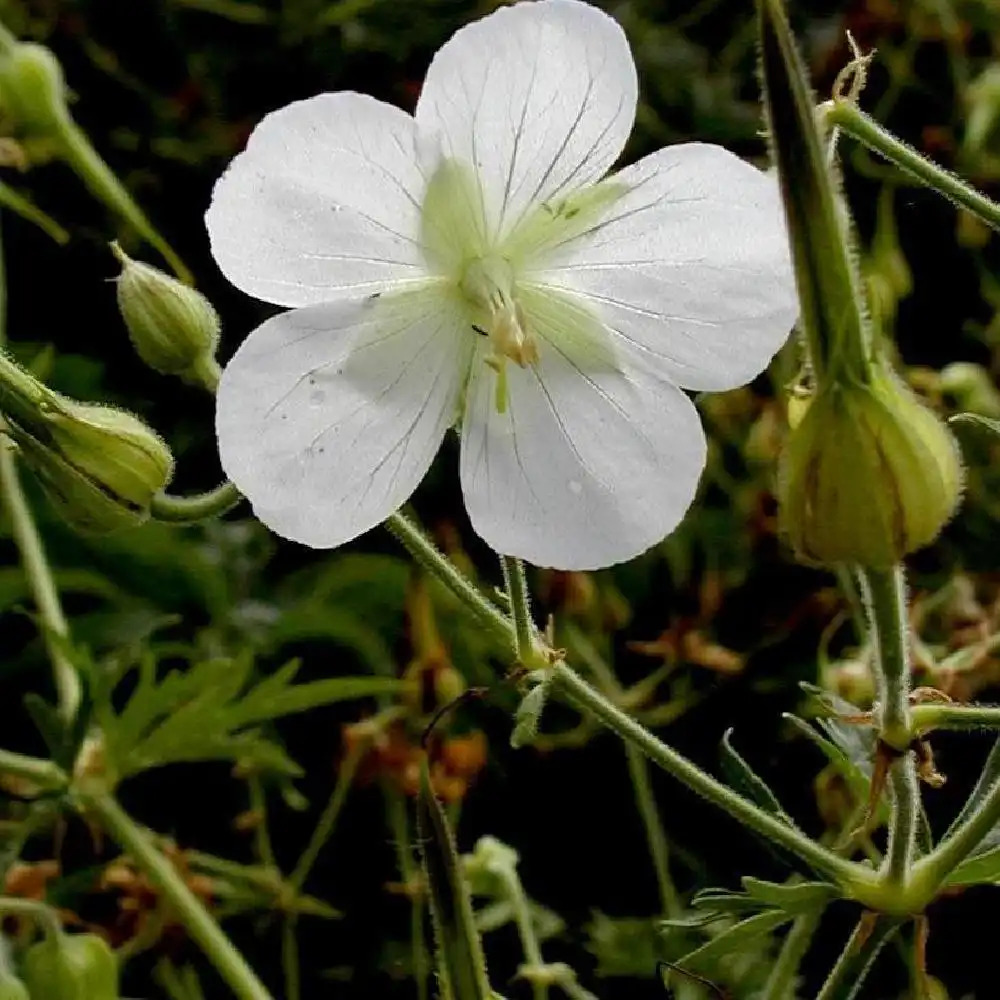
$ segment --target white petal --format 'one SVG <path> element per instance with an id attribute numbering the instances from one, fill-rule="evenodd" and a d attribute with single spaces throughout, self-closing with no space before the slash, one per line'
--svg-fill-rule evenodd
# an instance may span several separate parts
<path id="1" fill-rule="evenodd" d="M 533 0 L 502 9 L 459 30 L 436 55 L 428 71 L 415 115 L 421 130 L 441 135 L 445 154 L 473 165 L 484 187 L 486 229 L 495 235 L 507 232 L 537 203 L 568 194 L 600 178 L 618 159 L 633 124 L 637 98 L 636 69 L 623 31 L 611 17 L 578 0 Z"/>
<path id="2" fill-rule="evenodd" d="M 594 569 L 631 559 L 662 539 L 678 524 L 693 499 L 705 459 L 705 439 L 696 410 L 682 391 L 641 366 L 621 372 L 607 368 L 586 375 L 547 340 L 541 339 L 538 369 L 508 366 L 509 397 L 505 414 L 496 412 L 494 372 L 475 358 L 463 429 L 461 472 L 463 490 L 473 527 L 496 551 L 560 569 Z"/>
<path id="3" fill-rule="evenodd" d="M 265 117 L 251 135 L 246 150 L 237 156 L 216 185 L 206 219 L 213 255 L 229 281 L 252 296 L 280 305 L 301 306 L 379 291 L 395 283 L 424 278 L 426 269 L 419 245 L 420 206 L 426 181 L 417 163 L 415 121 L 401 110 L 356 93 L 333 93 L 294 103 Z"/>
<path id="4" fill-rule="evenodd" d="M 448 427 L 453 423 L 475 336 L 439 295 L 427 290 L 382 299 L 334 303 L 293 310 L 270 319 L 249 336 L 224 371 L 218 394 L 217 427 L 222 464 L 227 474 L 252 503 L 257 517 L 278 534 L 317 548 L 335 547 L 374 527 L 403 504 L 426 473 Z"/>
<path id="5" fill-rule="evenodd" d="M 717 146 L 686 144 L 661 150 L 608 179 L 608 185 L 628 185 L 628 192 L 583 235 L 550 249 L 535 264 L 544 273 L 531 277 L 543 286 L 577 291 L 618 337 L 645 352 L 650 362 L 680 386 L 701 390 L 721 390 L 744 384 L 761 372 L 790 334 L 798 312 L 786 230 L 776 180 Z"/>

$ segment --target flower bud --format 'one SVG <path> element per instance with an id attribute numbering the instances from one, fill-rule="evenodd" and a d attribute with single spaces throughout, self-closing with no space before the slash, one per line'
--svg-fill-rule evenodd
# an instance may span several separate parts
<path id="1" fill-rule="evenodd" d="M 148 518 L 153 497 L 167 485 L 173 472 L 173 457 L 163 440 L 142 421 L 127 412 L 100 405 L 76 402 L 50 389 L 0 355 L 0 412 L 7 420 L 4 432 L 17 445 L 24 462 L 36 475 L 50 499 L 71 524 L 84 531 L 100 534 L 138 525 Z"/>
<path id="2" fill-rule="evenodd" d="M 115 242 L 111 248 L 122 265 L 122 271 L 117 281 L 117 302 L 134 348 L 141 359 L 150 367 L 164 374 L 185 376 L 203 360 L 214 358 L 219 336 L 220 323 L 216 311 L 201 293 L 152 266 L 130 259 Z"/>
<path id="3" fill-rule="evenodd" d="M 821 387 L 789 438 L 782 459 L 778 493 L 780 526 L 800 559 L 825 566 L 851 563 L 873 568 L 887 568 L 934 539 L 953 514 L 961 495 L 962 471 L 957 445 L 949 430 L 883 362 L 873 364 L 868 382 L 834 381 Z"/>
<path id="4" fill-rule="evenodd" d="M 24 979 L 32 1000 L 119 1000 L 119 979 L 118 966 L 113 952 L 107 943 L 94 933 L 52 935 L 30 947 L 25 954 L 23 964 Z"/>
<path id="5" fill-rule="evenodd" d="M 69 117 L 65 96 L 66 87 L 61 66 L 52 51 L 37 43 L 15 42 L 0 51 L 0 110 L 10 121 L 15 135 L 33 137 L 56 133 Z"/>

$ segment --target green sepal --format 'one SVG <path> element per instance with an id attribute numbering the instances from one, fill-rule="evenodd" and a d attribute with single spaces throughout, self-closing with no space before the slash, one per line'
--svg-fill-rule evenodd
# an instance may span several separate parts
<path id="1" fill-rule="evenodd" d="M 793 262 L 801 308 L 800 324 L 807 344 L 814 373 L 818 379 L 840 372 L 865 382 L 871 338 L 855 256 L 851 248 L 848 215 L 817 119 L 816 102 L 780 0 L 758 0 L 762 79 L 771 148 L 777 168 L 791 244 Z"/>

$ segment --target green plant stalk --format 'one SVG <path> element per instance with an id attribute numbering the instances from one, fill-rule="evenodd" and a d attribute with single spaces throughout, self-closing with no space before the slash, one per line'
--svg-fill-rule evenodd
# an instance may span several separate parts
<path id="1" fill-rule="evenodd" d="M 875 649 L 874 661 L 879 708 L 879 741 L 897 755 L 890 765 L 889 777 L 892 793 L 888 846 L 883 874 L 889 883 L 898 886 L 906 885 L 912 863 L 919 808 L 919 788 L 911 746 L 913 738 L 910 711 L 910 684 L 911 674 L 905 599 L 905 587 L 902 567 L 897 566 L 889 570 L 861 569 L 862 590 L 869 616 L 870 633 Z"/>
<path id="2" fill-rule="evenodd" d="M 911 882 L 928 901 L 933 898 L 937 889 L 954 869 L 969 857 L 1000 820 L 1000 780 L 997 780 L 978 808 L 974 811 L 929 853 L 915 863 L 911 875 Z"/>
<path id="3" fill-rule="evenodd" d="M 424 569 L 455 595 L 480 625 L 484 627 L 504 649 L 517 650 L 517 641 L 514 628 L 507 616 L 481 594 L 467 578 L 441 553 L 419 527 L 400 511 L 385 520 L 385 526 L 419 564 Z"/>
<path id="4" fill-rule="evenodd" d="M 57 936 L 62 934 L 62 928 L 55 910 L 43 903 L 32 900 L 12 897 L 0 896 L 0 916 L 6 917 L 10 916 L 30 919 L 49 936 Z"/>
<path id="5" fill-rule="evenodd" d="M 662 913 L 669 918 L 679 917 L 683 910 L 683 903 L 671 877 L 669 863 L 669 850 L 665 831 L 653 792 L 647 758 L 637 747 L 627 743 L 625 749 L 629 772 L 637 808 L 645 830 L 649 853 L 656 877 Z"/>
<path id="6" fill-rule="evenodd" d="M 513 623 L 518 662 L 525 666 L 533 661 L 535 631 L 531 616 L 530 603 L 524 566 L 521 560 L 513 557 L 502 556 L 502 564 L 503 574 Z"/>
<path id="7" fill-rule="evenodd" d="M 114 797 L 104 791 L 77 788 L 75 792 L 76 803 L 81 812 L 98 821 L 99 825 L 125 850 L 136 865 L 161 892 L 165 900 L 235 995 L 242 1000 L 274 1000 L 241 954 L 232 944 L 209 912 L 192 892 L 171 862 L 157 849 L 150 836 L 123 810 Z"/>
<path id="8" fill-rule="evenodd" d="M 795 1000 L 795 984 L 802 961 L 811 943 L 822 917 L 822 911 L 804 913 L 795 920 L 785 938 L 764 989 L 763 1000 Z"/>
<path id="9" fill-rule="evenodd" d="M 521 974 L 532 983 L 533 1000 L 548 1000 L 550 978 L 547 972 L 528 903 L 520 878 L 512 866 L 505 866 L 495 873 L 500 877 L 507 900 L 511 905 L 527 968 L 522 968 Z"/>
<path id="10" fill-rule="evenodd" d="M 875 917 L 871 914 L 865 914 L 861 918 L 845 948 L 815 1000 L 853 1000 L 860 988 L 881 948 L 897 930 L 902 923 L 901 919 L 884 916 Z"/>
<path id="11" fill-rule="evenodd" d="M 52 136 L 61 158 L 83 182 L 91 194 L 114 212 L 161 254 L 179 280 L 189 285 L 193 285 L 193 275 L 177 254 L 155 228 L 113 172 L 95 150 L 82 130 L 67 116 L 60 119 Z"/>
<path id="12" fill-rule="evenodd" d="M 295 896 L 299 894 L 320 853 L 332 835 L 361 761 L 367 748 L 366 744 L 359 744 L 343 759 L 334 788 L 305 849 L 300 857 L 286 883 Z M 296 911 L 287 914 L 282 926 L 282 957 L 285 980 L 286 1000 L 299 1000 L 301 993 L 296 932 L 298 917 Z"/>
<path id="13" fill-rule="evenodd" d="M 69 776 L 57 765 L 51 761 L 27 756 L 11 751 L 0 749 L 0 774 L 11 775 L 35 785 L 41 790 L 55 792 L 66 789 L 69 784 Z"/>
<path id="14" fill-rule="evenodd" d="M 630 778 L 637 807 L 645 832 L 650 855 L 657 881 L 662 913 L 668 918 L 679 917 L 683 911 L 683 902 L 671 878 L 668 841 L 652 789 L 648 761 L 641 751 L 627 743 L 625 749 Z M 573 653 L 595 678 L 600 686 L 617 704 L 621 704 L 625 692 L 613 670 L 586 636 L 575 625 L 567 624 L 566 635 Z M 682 996 L 688 984 L 684 984 L 680 990 Z"/>
<path id="15" fill-rule="evenodd" d="M 959 206 L 967 210 L 993 229 L 1000 229 L 1000 205 L 985 196 L 960 178 L 925 157 L 883 127 L 849 101 L 836 100 L 823 105 L 827 121 L 850 135 L 869 149 L 879 154 L 898 168 Z"/>
<path id="16" fill-rule="evenodd" d="M 24 572 L 42 623 L 42 638 L 51 666 L 60 716 L 66 723 L 75 718 L 83 693 L 78 672 L 65 651 L 70 633 L 42 540 L 22 487 L 13 452 L 5 446 L 2 437 L 3 421 L 0 415 L 0 495 L 10 518 L 13 537 L 20 556 Z M 3 257 L 2 234 L 0 230 L 0 352 L 6 340 L 6 271 Z"/>
<path id="17" fill-rule="evenodd" d="M 990 705 L 970 705 L 939 703 L 927 703 L 913 706 L 911 710 L 911 724 L 914 735 L 923 735 L 935 730 L 980 730 L 1000 728 L 1000 706 Z"/>
<path id="18" fill-rule="evenodd" d="M 241 502 L 243 498 L 233 483 L 227 481 L 216 488 L 205 493 L 189 496 L 178 496 L 162 493 L 152 497 L 151 512 L 154 519 L 170 523 L 195 523 L 223 515 Z"/>
<path id="19" fill-rule="evenodd" d="M 675 750 L 662 742 L 588 684 L 566 665 L 561 663 L 552 668 L 552 687 L 585 714 L 592 716 L 692 790 L 746 826 L 789 851 L 843 887 L 848 895 L 852 895 L 855 889 L 872 881 L 872 875 L 858 865 L 839 857 L 801 832 L 776 818 L 703 771 Z"/>
<path id="20" fill-rule="evenodd" d="M 397 863 L 403 883 L 407 886 L 411 907 L 411 958 L 418 1000 L 428 1000 L 429 994 L 428 984 L 431 970 L 430 957 L 427 950 L 425 932 L 426 907 L 422 892 L 416 891 L 421 875 L 411 850 L 410 826 L 407 815 L 405 798 L 397 789 L 384 785 L 387 821 L 392 835 L 397 855 Z"/>
<path id="21" fill-rule="evenodd" d="M 877 696 L 879 704 L 879 739 L 901 754 L 908 749 L 912 740 L 910 712 L 910 664 L 907 639 L 908 627 L 906 616 L 903 571 L 898 566 L 886 571 L 865 568 L 861 572 L 863 592 L 869 616 L 870 632 L 875 645 L 875 657 Z"/>
<path id="22" fill-rule="evenodd" d="M 900 886 L 905 885 L 908 881 L 913 862 L 919 810 L 919 787 L 915 761 L 911 753 L 907 753 L 891 762 L 888 778 L 888 782 L 892 790 L 892 807 L 884 869 L 885 878 L 889 883 Z"/>

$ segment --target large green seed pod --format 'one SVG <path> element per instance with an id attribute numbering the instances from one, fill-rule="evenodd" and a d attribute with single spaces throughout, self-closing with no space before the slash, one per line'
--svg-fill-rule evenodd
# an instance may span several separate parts
<path id="1" fill-rule="evenodd" d="M 906 555 L 932 542 L 954 513 L 962 491 L 962 468 L 955 440 L 943 422 L 918 399 L 885 364 L 875 364 L 868 384 L 839 381 L 822 386 L 791 435 L 783 454 L 779 482 L 779 516 L 781 529 L 801 560 L 824 566 L 851 563 L 873 568 L 890 568 Z"/>

